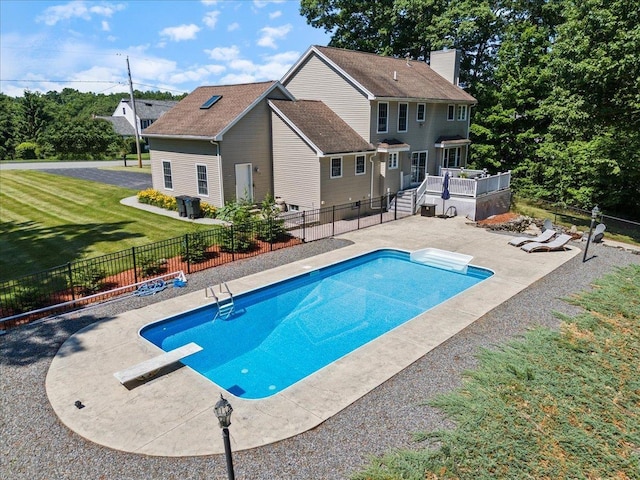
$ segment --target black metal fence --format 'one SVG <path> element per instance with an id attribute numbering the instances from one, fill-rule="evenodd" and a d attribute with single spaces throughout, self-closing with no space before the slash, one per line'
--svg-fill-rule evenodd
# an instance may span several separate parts
<path id="1" fill-rule="evenodd" d="M 0 330 L 52 314 L 67 311 L 82 305 L 136 291 L 142 281 L 181 271 L 187 274 L 279 249 L 340 234 L 397 219 L 411 214 L 389 209 L 389 197 L 385 196 L 376 199 L 300 212 L 286 212 L 264 220 L 257 217 L 243 224 L 229 225 L 214 225 L 212 228 L 94 258 L 71 262 L 43 271 L 0 283 Z"/>

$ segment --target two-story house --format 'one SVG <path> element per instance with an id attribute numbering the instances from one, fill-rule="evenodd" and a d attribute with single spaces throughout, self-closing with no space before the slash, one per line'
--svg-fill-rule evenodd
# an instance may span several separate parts
<path id="1" fill-rule="evenodd" d="M 465 167 L 469 144 L 470 111 L 476 100 L 457 85 L 458 71 L 458 54 L 455 50 L 431 53 L 431 67 L 424 62 L 327 47 L 311 46 L 279 82 L 203 87 L 199 87 L 142 133 L 149 140 L 154 188 L 168 195 L 195 195 L 218 208 L 229 201 L 242 199 L 259 202 L 268 194 L 282 198 L 291 210 L 308 210 L 325 206 L 364 201 L 418 186 L 429 176 L 439 175 L 442 168 Z"/>
<path id="2" fill-rule="evenodd" d="M 141 132 L 148 127 L 178 103 L 177 101 L 161 100 L 139 99 L 135 99 L 135 115 L 133 108 L 129 99 L 122 99 L 110 117 L 102 116 L 96 116 L 96 118 L 107 120 L 112 123 L 116 132 L 120 135 L 126 137 L 135 137 L 135 126 L 137 122 L 139 136 L 142 138 Z"/>

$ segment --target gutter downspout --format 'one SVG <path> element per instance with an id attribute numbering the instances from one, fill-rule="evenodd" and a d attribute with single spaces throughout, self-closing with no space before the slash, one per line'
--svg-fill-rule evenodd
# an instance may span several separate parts
<path id="1" fill-rule="evenodd" d="M 222 165 L 222 161 L 220 153 L 220 146 L 218 142 L 211 140 L 210 141 L 211 144 L 216 146 L 218 161 L 219 190 L 220 200 L 221 204 L 220 207 L 224 207 L 225 202 L 224 201 L 223 178 Z"/>
<path id="2" fill-rule="evenodd" d="M 371 164 L 371 170 L 370 191 L 370 209 L 382 209 L 382 202 L 379 207 L 374 207 L 373 204 L 373 189 L 375 164 L 374 161 L 375 155 L 372 155 L 369 159 L 369 160 Z"/>

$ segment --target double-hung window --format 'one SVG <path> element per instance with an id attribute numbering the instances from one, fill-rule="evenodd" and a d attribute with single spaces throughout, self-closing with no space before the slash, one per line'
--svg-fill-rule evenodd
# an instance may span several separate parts
<path id="1" fill-rule="evenodd" d="M 205 165 L 196 165 L 197 175 L 197 181 L 198 193 L 199 195 L 208 196 L 208 187 L 207 166 Z"/>
<path id="2" fill-rule="evenodd" d="M 455 147 L 449 148 L 444 149 L 443 154 L 443 163 L 445 168 L 454 168 L 460 166 L 461 158 L 461 147 Z"/>
<path id="3" fill-rule="evenodd" d="M 465 121 L 467 118 L 467 105 L 457 105 L 457 114 L 456 116 L 458 121 Z"/>
<path id="4" fill-rule="evenodd" d="M 408 107 L 408 103 L 398 103 L 398 119 L 397 132 L 407 132 Z"/>
<path id="5" fill-rule="evenodd" d="M 338 157 L 336 158 L 331 158 L 331 173 L 330 177 L 333 178 L 337 178 L 342 177 L 342 158 Z"/>
<path id="6" fill-rule="evenodd" d="M 398 167 L 398 152 L 393 152 L 388 154 L 388 168 L 391 169 L 397 169 Z"/>
<path id="7" fill-rule="evenodd" d="M 173 189 L 172 176 L 171 162 L 167 161 L 163 161 L 162 163 L 163 173 L 164 184 L 164 188 L 169 190 Z"/>
<path id="8" fill-rule="evenodd" d="M 377 133 L 388 133 L 388 103 L 384 102 L 380 102 L 378 105 L 378 120 Z"/>
<path id="9" fill-rule="evenodd" d="M 418 122 L 425 122 L 426 118 L 426 104 L 422 103 L 418 103 L 417 105 L 416 120 Z"/>
<path id="10" fill-rule="evenodd" d="M 355 157 L 355 175 L 362 175 L 366 173 L 366 168 L 365 155 L 359 155 Z"/>
<path id="11" fill-rule="evenodd" d="M 455 120 L 455 105 L 451 104 L 449 104 L 447 110 L 447 119 L 448 121 L 452 121 Z"/>

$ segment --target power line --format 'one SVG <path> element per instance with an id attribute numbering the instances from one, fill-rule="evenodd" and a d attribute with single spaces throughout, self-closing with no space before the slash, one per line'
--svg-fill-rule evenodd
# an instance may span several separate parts
<path id="1" fill-rule="evenodd" d="M 97 83 L 112 84 L 116 85 L 127 84 L 123 81 L 108 81 L 76 80 L 44 80 L 22 79 L 0 79 L 0 82 L 18 82 L 41 83 Z"/>

